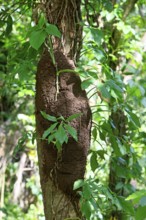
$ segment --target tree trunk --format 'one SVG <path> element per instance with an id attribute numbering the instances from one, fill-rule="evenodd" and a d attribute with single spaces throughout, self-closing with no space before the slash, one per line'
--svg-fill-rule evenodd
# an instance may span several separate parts
<path id="1" fill-rule="evenodd" d="M 90 143 L 91 117 L 91 112 L 88 104 L 88 100 L 85 92 L 81 88 L 81 80 L 77 74 L 69 71 L 70 70 L 75 70 L 74 61 L 78 59 L 80 50 L 82 35 L 82 29 L 79 23 L 81 21 L 80 10 L 80 1 L 76 0 L 69 1 L 63 0 L 54 0 L 45 3 L 45 11 L 48 22 L 57 25 L 62 34 L 61 40 L 56 38 L 53 39 L 54 56 L 56 65 L 53 64 L 49 51 L 45 48 L 38 65 L 36 80 L 36 120 L 37 142 L 38 155 L 40 175 L 44 206 L 44 209 L 46 220 L 62 220 L 69 217 L 73 218 L 78 217 L 82 218 L 79 207 L 79 196 L 73 189 L 74 182 L 78 179 L 83 179 L 85 170 L 87 153 Z M 57 117 L 62 116 L 66 118 L 76 113 L 82 113 L 80 117 L 72 121 L 71 124 L 76 130 L 78 135 L 78 143 L 70 136 L 67 144 L 63 144 L 61 153 L 59 153 L 53 143 L 48 144 L 47 142 L 41 139 L 44 132 L 51 124 L 41 116 L 40 111 L 43 111 L 50 115 Z M 59 82 L 56 81 L 56 67 L 58 71 L 63 70 L 59 77 Z M 59 85 L 59 92 L 56 90 Z"/>

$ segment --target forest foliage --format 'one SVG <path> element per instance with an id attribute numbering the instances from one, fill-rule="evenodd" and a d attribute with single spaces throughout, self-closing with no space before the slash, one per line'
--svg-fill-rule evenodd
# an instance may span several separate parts
<path id="1" fill-rule="evenodd" d="M 85 179 L 76 181 L 74 185 L 74 189 L 83 189 L 79 192 L 81 197 L 81 211 L 87 220 L 98 219 L 107 219 L 142 220 L 146 218 L 146 182 L 145 178 L 146 174 L 146 128 L 145 124 L 146 118 L 146 25 L 146 5 L 144 0 L 132 1 L 83 0 L 82 3 L 82 19 L 83 33 L 82 48 L 76 71 L 82 79 L 82 89 L 86 89 L 92 112 L 92 139 L 88 159 Z M 37 3 L 32 0 L 14 1 L 10 0 L 9 2 L 3 2 L 0 11 L 0 116 L 0 121 L 2 126 L 6 126 L 7 130 L 14 136 L 16 131 L 19 131 L 19 138 L 11 156 L 5 173 L 4 192 L 1 191 L 1 205 L 0 210 L 3 214 L 3 219 L 7 220 L 20 219 L 32 220 L 33 219 L 43 220 L 44 218 L 38 170 L 36 150 L 34 109 L 35 87 L 35 77 L 37 65 L 46 37 L 49 39 L 49 48 L 51 48 L 51 35 L 61 37 L 61 33 L 55 25 L 48 24 L 40 10 L 39 21 L 35 26 L 34 19 L 35 12 L 31 9 L 36 7 Z M 56 145 L 59 150 L 63 142 L 67 142 L 69 134 L 77 141 L 77 135 L 75 130 L 70 126 L 69 122 L 80 115 L 73 115 L 71 119 L 57 118 L 52 119 L 42 111 L 43 117 L 49 120 L 54 120 L 54 124 L 44 132 L 43 138 L 47 138 L 49 134 L 48 141 L 52 141 L 51 136 L 57 133 Z M 21 171 L 20 194 L 15 201 L 14 197 L 14 189 L 18 180 L 18 170 Z M 20 159 L 26 154 L 25 164 L 22 170 L 20 168 L 22 160 Z M 58 131 L 54 129 L 59 125 Z"/>

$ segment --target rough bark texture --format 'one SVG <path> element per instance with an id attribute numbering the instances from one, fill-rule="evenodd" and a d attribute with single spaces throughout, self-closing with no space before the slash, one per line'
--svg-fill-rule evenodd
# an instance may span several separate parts
<path id="1" fill-rule="evenodd" d="M 69 0 L 71 1 L 65 0 L 48 0 L 46 1 L 42 1 L 46 3 L 44 3 L 44 9 L 48 22 L 57 25 L 62 34 L 61 40 L 57 38 L 54 38 L 54 48 L 58 48 L 58 49 L 63 51 L 66 55 L 75 61 L 79 58 L 80 54 L 80 50 L 82 45 L 82 35 L 81 14 L 80 8 L 81 2 L 81 0 Z"/>
<path id="2" fill-rule="evenodd" d="M 81 80 L 77 74 L 69 72 L 64 72 L 60 74 L 59 81 L 59 93 L 56 101 L 56 69 L 53 64 L 50 56 L 48 52 L 45 52 L 42 57 L 38 65 L 36 89 L 36 120 L 38 144 L 38 151 L 41 181 L 43 193 L 46 218 L 47 220 L 55 219 L 64 219 L 60 216 L 55 218 L 51 212 L 53 213 L 53 210 L 48 211 L 49 207 L 52 207 L 52 203 L 55 197 L 65 197 L 68 198 L 66 201 L 68 208 L 71 207 L 71 213 L 73 209 L 71 203 L 73 204 L 76 211 L 78 210 L 78 198 L 76 194 L 73 190 L 73 185 L 75 180 L 84 178 L 87 154 L 90 143 L 91 114 L 86 94 L 81 88 Z M 61 154 L 58 154 L 56 147 L 52 144 L 48 144 L 47 141 L 40 140 L 44 132 L 50 125 L 48 121 L 47 121 L 41 116 L 40 111 L 43 111 L 56 117 L 63 115 L 66 118 L 75 113 L 82 113 L 79 119 L 74 119 L 71 124 L 77 130 L 78 136 L 78 143 L 72 138 L 70 136 L 67 144 L 63 144 Z M 58 70 L 74 69 L 73 62 L 68 59 L 61 51 L 55 51 L 55 58 Z M 79 213 L 70 214 L 70 210 L 63 209 L 63 216 L 66 217 L 79 215 Z M 60 196 L 59 196 L 60 192 L 64 193 Z M 59 208 L 58 212 L 62 212 Z M 51 199 L 46 199 L 50 196 Z M 55 213 L 57 217 L 56 210 Z"/>
<path id="3" fill-rule="evenodd" d="M 81 19 L 80 5 L 82 1 L 78 0 L 49 0 L 45 1 L 42 1 L 43 9 L 46 15 L 48 22 L 57 26 L 62 34 L 61 39 L 52 36 L 53 47 L 56 65 L 54 66 L 51 58 L 47 50 L 43 53 L 38 66 L 36 80 L 36 116 L 37 138 L 38 153 L 40 174 L 41 183 L 46 220 L 63 220 L 63 218 L 80 216 L 79 201 L 79 197 L 75 191 L 73 191 L 73 185 L 75 180 L 84 178 L 87 154 L 90 143 L 91 114 L 85 91 L 82 91 L 81 86 L 81 81 L 78 75 L 74 73 L 63 71 L 59 76 L 59 81 L 57 84 L 56 75 L 56 71 L 65 70 L 69 69 L 74 71 L 74 64 L 79 57 L 82 41 L 82 26 L 80 25 Z M 67 144 L 63 144 L 61 153 L 58 153 L 56 147 L 52 144 L 48 144 L 47 141 L 40 140 L 44 132 L 51 124 L 41 116 L 40 111 L 43 111 L 56 117 L 63 115 L 64 119 L 76 113 L 83 113 L 78 119 L 74 119 L 70 124 L 76 129 L 78 136 L 78 143 L 70 136 Z M 57 88 L 59 85 L 59 94 Z"/>

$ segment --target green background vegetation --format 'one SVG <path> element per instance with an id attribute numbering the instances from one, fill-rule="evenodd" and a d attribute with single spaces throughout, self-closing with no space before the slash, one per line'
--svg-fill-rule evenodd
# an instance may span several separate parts
<path id="1" fill-rule="evenodd" d="M 76 70 L 82 80 L 82 88 L 86 89 L 93 115 L 92 130 L 92 139 L 89 153 L 85 180 L 78 180 L 74 186 L 75 190 L 82 186 L 81 209 L 84 216 L 88 219 L 105 219 L 142 220 L 146 219 L 146 122 L 146 10 L 145 1 L 140 0 L 136 2 L 128 14 L 125 13 L 132 1 L 113 1 L 99 1 L 91 0 L 89 1 L 82 1 L 83 46 Z M 35 136 L 34 100 L 35 96 L 35 76 L 38 62 L 43 43 L 47 35 L 53 35 L 60 36 L 60 34 L 54 26 L 50 26 L 41 18 L 39 24 L 35 27 L 32 8 L 37 2 L 28 0 L 20 1 L 18 0 L 17 1 L 1 2 L 0 17 L 0 115 L 1 130 L 4 126 L 6 139 L 10 139 L 10 145 L 14 146 L 9 156 L 7 151 L 6 156 L 9 162 L 6 166 L 6 172 L 2 174 L 3 180 L 1 188 L 1 211 L 4 220 L 23 219 L 28 220 L 44 220 L 41 191 L 40 187 L 37 160 Z M 15 200 L 14 190 L 21 174 L 19 197 Z M 25 160 L 24 167 L 21 167 L 23 157 Z M 118 115 L 115 121 L 116 113 Z"/>

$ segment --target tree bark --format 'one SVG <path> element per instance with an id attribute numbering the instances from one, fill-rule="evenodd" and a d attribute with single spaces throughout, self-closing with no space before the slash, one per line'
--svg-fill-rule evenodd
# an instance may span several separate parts
<path id="1" fill-rule="evenodd" d="M 82 44 L 82 33 L 81 16 L 81 12 L 80 8 L 81 4 L 81 0 L 73 0 L 69 1 L 65 0 L 49 0 L 44 4 L 44 8 L 47 19 L 49 23 L 54 24 L 58 27 L 62 34 L 62 37 L 60 41 L 57 37 L 54 41 L 54 48 L 57 48 L 65 53 L 69 58 L 74 60 L 74 61 L 78 60 L 78 59 L 80 55 L 80 51 Z"/>
<path id="2" fill-rule="evenodd" d="M 82 218 L 79 206 L 79 196 L 73 189 L 74 182 L 78 179 L 83 179 L 84 175 L 88 150 L 90 143 L 91 117 L 91 113 L 86 94 L 81 88 L 81 80 L 77 74 L 69 71 L 70 70 L 75 70 L 74 61 L 78 59 L 82 40 L 82 29 L 80 25 L 81 18 L 80 11 L 80 1 L 76 0 L 69 1 L 63 0 L 62 1 L 56 0 L 45 2 L 45 13 L 49 23 L 57 25 L 62 34 L 61 40 L 53 37 L 53 44 L 55 61 L 56 65 L 53 64 L 49 51 L 45 48 L 38 65 L 36 79 L 36 120 L 37 142 L 38 158 L 39 162 L 40 178 L 42 190 L 45 216 L 47 220 L 62 220 L 69 217 L 73 218 L 78 217 Z M 59 153 L 53 143 L 48 144 L 47 141 L 42 140 L 42 136 L 44 132 L 51 124 L 42 117 L 39 111 L 43 111 L 50 115 L 57 117 L 62 116 L 66 118 L 76 113 L 81 113 L 80 117 L 72 121 L 71 124 L 76 130 L 78 135 L 78 143 L 70 136 L 67 144 L 63 144 L 61 153 Z M 62 70 L 63 71 L 59 76 L 59 81 L 57 86 L 56 77 L 56 66 L 58 71 Z M 58 94 L 57 87 L 59 85 L 59 92 Z"/>

